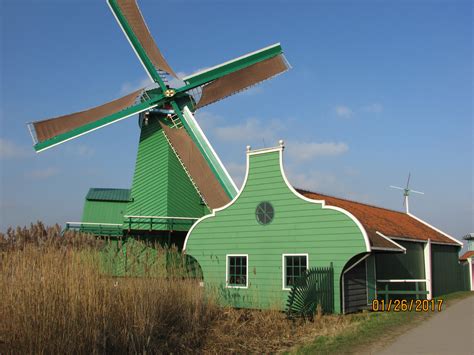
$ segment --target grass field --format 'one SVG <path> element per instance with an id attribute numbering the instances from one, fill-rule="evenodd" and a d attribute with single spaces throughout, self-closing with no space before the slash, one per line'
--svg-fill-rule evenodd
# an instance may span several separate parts
<path id="1" fill-rule="evenodd" d="M 69 232 L 61 237 L 59 226 L 47 228 L 39 223 L 26 228 L 18 228 L 0 236 L 0 291 L 2 299 L 0 303 L 0 353 L 146 353 L 223 353 L 265 353 L 282 351 L 311 340 L 320 335 L 337 334 L 349 324 L 346 318 L 339 316 L 321 316 L 314 322 L 288 320 L 283 312 L 271 311 L 239 310 L 219 307 L 214 296 L 204 293 L 197 280 L 185 277 L 178 271 L 170 275 L 182 275 L 178 277 L 163 276 L 163 270 L 156 270 L 142 278 L 114 278 L 101 273 L 100 250 L 104 244 L 91 236 Z M 163 257 L 164 253 L 157 253 L 157 258 Z"/>
<path id="2" fill-rule="evenodd" d="M 61 236 L 59 226 L 46 227 L 38 223 L 26 228 L 19 228 L 0 235 L 0 354 L 7 353 L 205 353 L 209 354 L 228 353 L 344 353 L 371 346 L 373 342 L 388 334 L 395 335 L 409 324 L 423 319 L 424 315 L 409 313 L 363 313 L 352 315 L 319 315 L 313 322 L 301 320 L 288 320 L 283 312 L 275 311 L 240 310 L 220 307 L 215 296 L 204 293 L 197 280 L 185 276 L 178 263 L 175 270 L 152 269 L 142 278 L 127 277 L 113 278 L 102 272 L 100 257 L 104 242 L 88 235 L 69 232 Z M 178 251 L 170 249 L 155 253 L 158 259 Z M 449 298 L 464 297 L 467 292 Z M 157 260 L 157 266 L 166 264 Z"/>

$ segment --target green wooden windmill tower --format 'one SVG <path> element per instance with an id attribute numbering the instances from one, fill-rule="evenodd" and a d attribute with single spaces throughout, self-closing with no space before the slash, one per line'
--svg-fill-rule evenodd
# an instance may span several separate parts
<path id="1" fill-rule="evenodd" d="M 237 194 L 237 188 L 192 114 L 198 109 L 241 91 L 287 70 L 289 66 L 283 54 L 280 44 L 276 44 L 186 77 L 179 78 L 163 57 L 149 31 L 135 0 L 107 0 L 108 5 L 148 75 L 155 84 L 153 88 L 143 88 L 106 104 L 80 112 L 27 124 L 34 141 L 34 150 L 40 152 L 126 118 L 139 114 L 139 122 L 141 131 L 134 176 L 131 190 L 94 188 L 87 194 L 82 221 L 74 226 L 100 235 L 161 235 L 181 239 L 196 219 L 206 214 L 212 209 L 223 206 Z M 179 87 L 170 87 L 171 78 L 180 79 L 184 84 Z"/>

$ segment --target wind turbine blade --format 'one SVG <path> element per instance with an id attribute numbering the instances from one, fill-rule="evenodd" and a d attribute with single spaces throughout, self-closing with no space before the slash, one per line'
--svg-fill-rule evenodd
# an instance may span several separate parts
<path id="1" fill-rule="evenodd" d="M 407 181 L 406 189 L 409 189 L 409 183 L 410 181 L 411 173 L 409 173 Z"/>
<path id="2" fill-rule="evenodd" d="M 424 192 L 422 192 L 414 190 L 411 190 L 409 191 L 415 193 L 420 194 L 424 194 Z"/>
<path id="3" fill-rule="evenodd" d="M 404 190 L 406 189 L 403 188 L 391 185 L 388 187 L 401 190 L 405 191 Z"/>

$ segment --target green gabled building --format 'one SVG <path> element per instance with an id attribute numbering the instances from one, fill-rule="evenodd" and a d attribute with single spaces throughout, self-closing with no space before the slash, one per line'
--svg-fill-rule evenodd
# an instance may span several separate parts
<path id="1" fill-rule="evenodd" d="M 370 308 L 373 300 L 404 299 L 428 299 L 452 292 L 466 289 L 465 272 L 457 260 L 462 243 L 411 214 L 400 212 L 294 188 L 288 181 L 283 170 L 283 143 L 279 147 L 247 151 L 247 170 L 245 180 L 239 193 L 230 203 L 197 221 L 189 231 L 183 249 L 198 262 L 202 270 L 204 287 L 219 295 L 221 302 L 235 307 L 285 309 L 292 285 L 309 269 L 315 268 L 324 274 L 317 287 L 325 288 L 326 311 L 347 313 Z"/>

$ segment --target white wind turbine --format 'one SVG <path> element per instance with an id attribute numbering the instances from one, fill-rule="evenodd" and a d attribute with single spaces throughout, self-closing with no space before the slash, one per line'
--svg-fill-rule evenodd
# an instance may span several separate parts
<path id="1" fill-rule="evenodd" d="M 407 187 L 403 188 L 396 186 L 391 185 L 390 188 L 398 189 L 404 191 L 404 203 L 403 203 L 406 209 L 406 212 L 408 215 L 409 211 L 409 198 L 410 193 L 424 194 L 424 192 L 422 192 L 410 189 L 409 186 L 409 185 L 411 174 L 409 173 L 407 181 L 406 186 Z"/>

